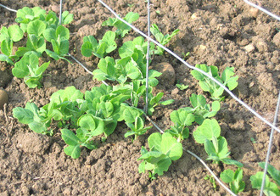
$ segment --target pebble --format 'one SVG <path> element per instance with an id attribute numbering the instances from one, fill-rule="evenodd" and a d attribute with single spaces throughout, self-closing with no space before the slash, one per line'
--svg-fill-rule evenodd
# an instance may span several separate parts
<path id="1" fill-rule="evenodd" d="M 1 90 L 0 88 L 0 109 L 3 109 L 4 104 L 7 103 L 8 103 L 8 95 L 5 90 Z"/>
<path id="2" fill-rule="evenodd" d="M 249 53 L 254 51 L 255 49 L 254 45 L 252 44 L 250 44 L 244 47 L 244 49 Z"/>
<path id="3" fill-rule="evenodd" d="M 250 16 L 254 17 L 255 19 L 258 15 L 259 11 L 257 8 L 251 8 L 249 11 Z"/>
<path id="4" fill-rule="evenodd" d="M 256 44 L 256 48 L 257 48 L 259 52 L 267 52 L 268 50 L 268 46 L 266 42 L 262 40 L 258 41 Z"/>
<path id="5" fill-rule="evenodd" d="M 161 84 L 163 84 L 167 83 L 169 85 L 174 85 L 175 81 L 175 71 L 172 65 L 166 62 L 162 62 L 162 63 L 157 64 L 154 66 L 152 66 L 152 70 L 153 69 L 162 73 L 162 74 L 158 79 Z"/>
<path id="6" fill-rule="evenodd" d="M 278 32 L 273 38 L 273 42 L 276 46 L 280 48 L 280 32 Z"/>

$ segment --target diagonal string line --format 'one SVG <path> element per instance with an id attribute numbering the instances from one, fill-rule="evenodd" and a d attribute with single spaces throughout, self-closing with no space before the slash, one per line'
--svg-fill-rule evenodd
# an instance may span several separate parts
<path id="1" fill-rule="evenodd" d="M 267 171 L 268 164 L 271 150 L 273 142 L 274 129 L 272 128 L 271 130 L 269 144 L 267 153 L 266 158 L 265 166 L 264 170 L 264 174 L 263 176 L 261 188 L 260 195 L 261 196 L 263 195 L 264 188 L 266 175 Z M 275 125 L 277 121 L 278 117 L 279 108 L 280 102 L 280 90 L 279 93 L 276 109 L 275 112 L 274 120 L 273 124 Z"/>
<path id="2" fill-rule="evenodd" d="M 222 84 L 210 75 L 203 71 L 193 66 L 186 62 L 176 54 L 161 44 L 149 37 L 144 33 L 138 29 L 134 26 L 124 20 L 106 4 L 101 0 L 98 0 L 101 4 L 109 10 L 116 18 L 120 20 L 124 23 L 130 27 L 135 31 L 158 46 L 163 49 L 169 53 L 181 62 L 186 66 L 201 73 L 209 78 L 221 87 L 234 99 L 249 111 L 272 128 L 273 128 L 280 133 L 280 129 L 278 128 L 274 125 L 264 118 L 249 106 L 245 103 L 242 101 L 227 88 Z"/>
<path id="3" fill-rule="evenodd" d="M 272 17 L 275 18 L 275 19 L 280 21 L 280 17 L 276 15 L 261 7 L 247 0 L 243 0 L 244 2 L 251 6 L 256 8 Z"/>
<path id="4" fill-rule="evenodd" d="M 0 4 L 0 7 L 2 7 L 8 10 L 16 13 L 18 11 L 14 9 L 13 9 L 3 5 L 4 4 Z"/>

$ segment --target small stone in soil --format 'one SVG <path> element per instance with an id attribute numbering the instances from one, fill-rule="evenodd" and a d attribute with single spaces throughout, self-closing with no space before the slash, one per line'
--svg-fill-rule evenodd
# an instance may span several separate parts
<path id="1" fill-rule="evenodd" d="M 3 109 L 4 104 L 7 103 L 8 103 L 8 95 L 5 91 L 0 89 L 0 109 Z"/>
<path id="2" fill-rule="evenodd" d="M 152 65 L 152 70 L 153 69 L 162 73 L 163 74 L 159 77 L 158 78 L 159 82 L 162 84 L 174 85 L 175 81 L 175 71 L 171 64 L 167 63 L 168 62 L 165 62 L 157 64 L 153 66 Z"/>

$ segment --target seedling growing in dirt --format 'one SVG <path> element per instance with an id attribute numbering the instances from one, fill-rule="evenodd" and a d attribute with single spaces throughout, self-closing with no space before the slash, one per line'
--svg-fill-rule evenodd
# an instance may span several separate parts
<path id="1" fill-rule="evenodd" d="M 14 64 L 12 60 L 13 59 L 17 59 L 17 57 L 12 54 L 13 47 L 13 43 L 16 42 L 20 41 L 23 37 L 23 32 L 18 25 L 13 25 L 8 28 L 4 27 L 3 26 L 0 32 L 1 50 L 3 54 L 0 54 L 0 61 L 5 61 L 8 63 L 13 65 Z"/>
<path id="2" fill-rule="evenodd" d="M 13 116 L 18 119 L 19 122 L 23 124 L 27 124 L 31 130 L 37 133 L 44 134 L 51 134 L 52 132 L 47 130 L 48 124 L 48 119 L 42 115 L 37 106 L 33 103 L 27 102 L 25 108 L 17 107 L 13 109 Z"/>
<path id="3" fill-rule="evenodd" d="M 268 164 L 267 169 L 267 171 L 270 176 L 271 178 L 272 176 L 272 179 L 276 182 L 279 187 L 280 185 L 280 171 L 275 168 L 275 167 L 270 164 Z M 265 167 L 265 162 L 261 162 L 260 161 L 259 166 L 264 169 Z"/>
<path id="4" fill-rule="evenodd" d="M 125 137 L 132 136 L 130 135 L 135 135 L 134 139 L 136 140 L 139 135 L 142 135 L 147 132 L 148 129 L 152 128 L 152 126 L 146 127 L 144 125 L 145 121 L 144 120 L 141 116 L 143 115 L 143 111 L 139 109 L 127 106 L 125 110 L 124 108 L 123 114 L 126 125 L 132 130 L 130 131 L 128 131 L 125 135 Z"/>
<path id="5" fill-rule="evenodd" d="M 146 127 L 144 125 L 144 121 L 141 117 L 137 116 L 135 120 L 134 124 L 130 123 L 126 123 L 126 125 L 132 130 L 128 132 L 125 135 L 125 137 L 132 136 L 130 135 L 135 135 L 134 139 L 136 140 L 137 138 L 137 136 L 142 135 L 146 133 L 148 129 L 152 128 L 152 126 Z"/>
<path id="6" fill-rule="evenodd" d="M 228 150 L 227 143 L 226 139 L 224 137 L 220 136 L 221 130 L 221 129 L 218 123 L 215 119 L 209 120 L 211 119 L 206 119 L 193 133 L 194 139 L 195 139 L 197 143 L 203 143 L 204 145 L 205 151 L 207 152 L 208 156 L 207 160 L 212 160 L 216 163 L 222 162 L 226 164 L 231 164 L 235 165 L 239 167 L 244 167 L 242 166 L 244 165 L 237 161 L 233 160 L 227 157 L 231 154 Z"/>
<path id="7" fill-rule="evenodd" d="M 234 192 L 232 193 L 238 194 L 238 193 L 243 191 L 245 187 L 245 182 L 241 179 L 243 179 L 243 170 L 240 168 L 238 168 L 235 172 L 230 169 L 228 169 L 222 172 L 220 176 L 223 182 L 224 181 L 225 183 L 229 183 L 230 189 Z"/>
<path id="8" fill-rule="evenodd" d="M 45 40 L 43 36 L 43 32 L 44 32 L 46 28 L 46 24 L 42 21 L 38 19 L 31 22 L 27 25 L 28 40 L 27 41 L 26 47 L 19 47 L 17 53 L 16 51 L 16 55 L 20 57 L 29 52 L 32 51 L 36 52 L 39 58 L 46 49 L 46 45 Z"/>
<path id="9" fill-rule="evenodd" d="M 177 29 L 172 32 L 171 35 L 167 34 L 167 35 L 162 34 L 157 25 L 155 24 L 152 25 L 150 30 L 153 35 L 154 35 L 156 39 L 160 44 L 165 45 L 170 42 L 171 38 L 178 34 L 179 32 L 179 30 Z M 161 55 L 163 55 L 164 50 L 161 48 L 157 46 L 155 50 L 155 46 L 152 42 L 151 44 L 151 53 Z"/>
<path id="10" fill-rule="evenodd" d="M 223 72 L 221 78 L 218 73 L 218 68 L 215 66 L 208 66 L 204 64 L 197 64 L 196 67 L 204 71 L 229 88 L 229 90 L 232 90 L 236 88 L 238 84 L 237 79 L 238 81 L 238 76 L 233 76 L 235 75 L 233 67 L 227 67 Z M 195 79 L 199 80 L 199 84 L 201 88 L 205 91 L 210 93 L 213 100 L 222 100 L 225 98 L 221 96 L 225 90 L 213 81 L 201 73 L 195 70 L 194 69 L 191 73 Z"/>
<path id="11" fill-rule="evenodd" d="M 13 75 L 16 77 L 20 78 L 24 78 L 25 83 L 26 83 L 29 88 L 41 87 L 41 85 L 40 81 L 42 77 L 43 72 L 48 68 L 50 62 L 49 62 L 42 64 L 39 68 L 39 60 L 36 54 L 34 53 L 31 53 L 24 55 L 21 60 L 16 63 L 14 68 L 12 70 Z"/>
<path id="12" fill-rule="evenodd" d="M 81 129 L 77 129 L 76 133 L 77 133 L 76 135 L 71 131 L 67 129 L 62 129 L 61 132 L 61 136 L 62 138 L 68 146 L 65 148 L 64 149 L 65 154 L 70 156 L 74 159 L 79 158 L 80 156 L 81 149 L 80 146 L 84 146 L 91 150 L 96 148 L 96 146 L 91 143 L 93 142 L 88 139 L 92 139 L 91 138 L 86 130 L 79 128 Z"/>
<path id="13" fill-rule="evenodd" d="M 44 21 L 45 19 L 46 11 L 40 8 L 41 7 L 28 8 L 30 7 L 25 7 L 23 8 L 18 10 L 17 13 L 17 19 L 16 17 L 15 21 L 21 24 L 21 28 L 25 33 L 27 30 L 27 26 L 30 22 L 38 19 L 39 20 Z"/>
<path id="14" fill-rule="evenodd" d="M 172 161 L 178 160 L 182 155 L 183 151 L 182 144 L 176 141 L 176 139 L 172 137 L 172 135 L 168 133 L 165 133 L 161 135 L 160 133 L 154 133 L 149 136 L 148 141 L 148 143 L 150 150 L 149 152 L 146 148 L 142 147 L 141 151 L 141 155 L 143 155 L 137 160 L 144 160 L 140 163 L 139 168 L 139 173 L 143 173 L 147 170 L 151 171 L 151 178 L 154 179 L 156 174 L 161 175 L 163 175 L 163 172 L 168 170 L 169 166 L 171 165 Z"/>
<path id="15" fill-rule="evenodd" d="M 212 183 L 213 188 L 216 192 L 217 188 L 217 185 L 215 180 L 213 176 L 210 176 L 208 175 L 204 177 L 204 180 L 209 180 L 210 182 L 211 183 Z"/>
<path id="16" fill-rule="evenodd" d="M 164 101 L 160 101 L 162 98 L 164 94 L 163 92 L 158 93 L 156 96 L 153 96 L 152 92 L 150 91 L 148 94 L 148 115 L 152 115 L 155 109 L 154 108 L 159 105 L 168 105 L 173 103 L 175 101 L 172 99 Z"/>
<path id="17" fill-rule="evenodd" d="M 202 95 L 191 94 L 190 101 L 193 107 L 193 108 L 188 107 L 184 108 L 184 109 L 188 111 L 192 111 L 195 117 L 195 121 L 199 124 L 201 125 L 206 118 L 210 118 L 215 116 L 218 111 L 220 110 L 220 105 L 219 101 L 213 101 L 211 107 L 210 104 L 206 104 L 206 100 L 204 96 Z"/>
<path id="18" fill-rule="evenodd" d="M 180 84 L 176 84 L 176 87 L 180 89 L 182 91 L 188 88 L 189 86 L 188 85 Z"/>
<path id="19" fill-rule="evenodd" d="M 56 29 L 50 28 L 46 29 L 43 34 L 45 39 L 49 42 L 51 42 L 53 49 L 54 52 L 50 51 L 51 50 L 46 49 L 46 53 L 51 57 L 56 60 L 61 59 L 68 60 L 63 57 L 66 56 L 68 54 L 69 48 L 69 40 L 68 42 L 70 35 L 69 31 L 66 27 L 62 26 L 58 26 Z"/>
<path id="20" fill-rule="evenodd" d="M 92 36 L 85 36 L 83 39 L 83 43 L 81 49 L 82 54 L 87 57 L 89 57 L 93 54 L 99 58 L 103 58 L 106 55 L 110 53 L 117 48 L 117 43 L 116 45 L 115 39 L 116 35 L 115 32 L 109 31 L 107 31 L 103 37 L 101 41 L 100 39 L 99 42 Z"/>
<path id="21" fill-rule="evenodd" d="M 103 22 L 102 25 L 103 26 L 113 26 L 117 28 L 116 33 L 117 36 L 121 36 L 122 38 L 128 33 L 131 28 L 132 27 L 130 27 L 121 21 L 116 18 L 109 18 L 109 19 Z M 124 18 L 124 20 L 131 24 L 132 23 L 139 19 L 139 14 L 137 13 L 129 12 Z M 134 4 L 132 4 L 129 6 L 134 6 Z"/>
<path id="22" fill-rule="evenodd" d="M 175 124 L 169 129 L 165 131 L 169 133 L 173 136 L 176 137 L 178 141 L 184 140 L 185 139 L 189 137 L 189 130 L 187 127 L 187 126 L 191 126 L 192 124 L 195 120 L 195 116 L 189 111 L 187 111 L 183 109 L 173 111 L 170 115 L 170 117 L 171 121 Z"/>
<path id="23" fill-rule="evenodd" d="M 280 193 L 278 188 L 276 184 L 271 181 L 268 175 L 266 175 L 264 189 L 264 191 L 263 191 L 266 196 L 272 196 L 270 195 L 280 196 Z M 252 188 L 256 189 L 261 190 L 263 176 L 264 174 L 264 172 L 257 172 L 256 174 L 251 176 L 250 179 L 252 186 Z"/>

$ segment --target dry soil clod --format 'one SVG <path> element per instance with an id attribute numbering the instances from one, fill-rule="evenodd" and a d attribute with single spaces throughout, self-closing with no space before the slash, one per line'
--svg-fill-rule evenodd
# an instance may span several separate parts
<path id="1" fill-rule="evenodd" d="M 3 109 L 4 104 L 7 103 L 8 103 L 8 95 L 5 90 L 0 89 L 0 109 Z"/>
<path id="2" fill-rule="evenodd" d="M 158 78 L 160 82 L 160 83 L 165 84 L 167 83 L 169 85 L 174 85 L 175 81 L 175 71 L 172 65 L 166 62 L 162 62 L 162 63 L 157 64 L 151 67 L 154 69 L 162 73 L 162 75 Z"/>

